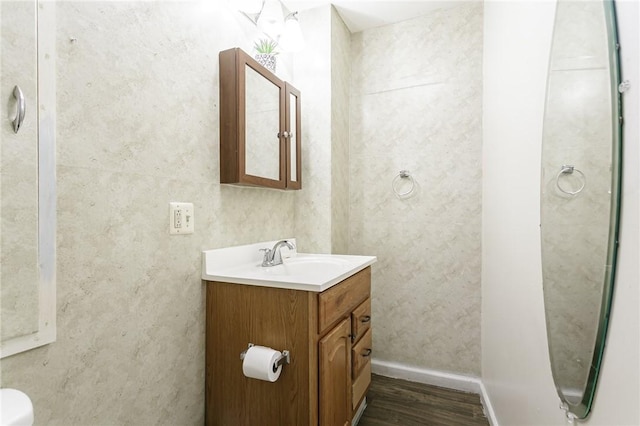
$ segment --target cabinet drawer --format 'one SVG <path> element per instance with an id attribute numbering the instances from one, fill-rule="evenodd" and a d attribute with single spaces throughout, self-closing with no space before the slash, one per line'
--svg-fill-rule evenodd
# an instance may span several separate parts
<path id="1" fill-rule="evenodd" d="M 369 297 L 370 292 L 371 270 L 369 266 L 363 270 L 350 277 L 331 288 L 319 294 L 318 299 L 318 309 L 319 315 L 318 326 L 318 330 L 320 334 L 330 326 L 343 317 L 348 317 L 352 309 Z"/>
<path id="2" fill-rule="evenodd" d="M 369 387 L 371 380 L 371 364 L 370 362 L 366 364 L 361 373 L 354 381 L 352 387 L 352 410 L 355 410 L 364 396 L 366 392 Z"/>
<path id="3" fill-rule="evenodd" d="M 352 339 L 353 342 L 357 342 L 371 326 L 371 299 L 367 298 L 364 302 L 355 309 L 353 311 L 351 315 Z"/>
<path id="4" fill-rule="evenodd" d="M 352 375 L 353 379 L 356 379 L 367 364 L 370 364 L 372 349 L 372 334 L 370 329 L 352 348 Z"/>

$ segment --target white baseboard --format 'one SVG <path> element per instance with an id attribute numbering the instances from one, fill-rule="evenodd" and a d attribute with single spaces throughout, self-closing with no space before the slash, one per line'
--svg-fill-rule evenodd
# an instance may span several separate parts
<path id="1" fill-rule="evenodd" d="M 481 391 L 480 390 L 481 401 L 483 406 L 484 412 L 491 426 L 499 426 L 495 412 L 490 400 L 486 389 L 483 382 L 479 380 Z"/>
<path id="2" fill-rule="evenodd" d="M 360 420 L 367 406 L 366 396 L 361 403 L 354 416 L 353 415 L 352 426 L 356 426 Z"/>
<path id="3" fill-rule="evenodd" d="M 485 388 L 480 378 L 472 376 L 461 375 L 411 366 L 403 364 L 372 359 L 372 373 L 388 377 L 402 379 L 414 382 L 479 394 L 484 410 L 486 416 L 492 426 L 499 426 Z"/>

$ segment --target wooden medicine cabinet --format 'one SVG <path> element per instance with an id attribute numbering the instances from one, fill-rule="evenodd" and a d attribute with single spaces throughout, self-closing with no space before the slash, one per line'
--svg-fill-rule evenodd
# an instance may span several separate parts
<path id="1" fill-rule="evenodd" d="M 258 186 L 288 190 L 301 188 L 301 135 L 300 92 L 288 83 L 280 79 L 239 48 L 235 48 L 219 52 L 220 78 L 220 183 L 227 184 Z"/>

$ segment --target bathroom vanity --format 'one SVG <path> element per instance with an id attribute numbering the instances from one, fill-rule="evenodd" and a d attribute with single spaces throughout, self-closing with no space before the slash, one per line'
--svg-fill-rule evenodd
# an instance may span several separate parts
<path id="1" fill-rule="evenodd" d="M 283 267 L 261 268 L 255 262 L 248 267 L 227 267 L 228 273 L 207 271 L 204 264 L 202 277 L 206 284 L 206 423 L 210 425 L 350 425 L 363 401 L 371 379 L 371 265 L 377 258 L 366 256 L 299 255 L 294 259 L 285 261 Z M 285 364 L 277 381 L 271 382 L 244 377 L 240 355 L 250 343 L 265 346 L 281 351 L 289 350 L 291 364 Z M 300 283 L 286 282 L 300 276 Z M 265 277 L 261 282 L 256 275 Z"/>

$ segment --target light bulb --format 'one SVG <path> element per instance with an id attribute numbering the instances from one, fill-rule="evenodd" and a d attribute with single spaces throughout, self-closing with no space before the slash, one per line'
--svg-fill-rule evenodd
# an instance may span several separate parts
<path id="1" fill-rule="evenodd" d="M 279 45 L 282 50 L 289 52 L 297 52 L 303 49 L 304 45 L 304 39 L 299 22 L 295 16 L 297 12 L 295 12 L 287 18 L 284 24 L 284 29 L 279 40 Z"/>
<path id="2" fill-rule="evenodd" d="M 282 32 L 284 24 L 283 12 L 281 4 L 279 0 L 265 0 L 264 5 L 256 23 L 259 29 L 266 34 L 273 38 L 277 38 Z"/>

